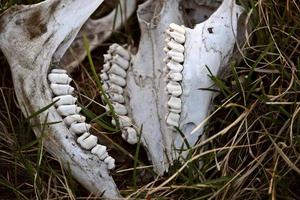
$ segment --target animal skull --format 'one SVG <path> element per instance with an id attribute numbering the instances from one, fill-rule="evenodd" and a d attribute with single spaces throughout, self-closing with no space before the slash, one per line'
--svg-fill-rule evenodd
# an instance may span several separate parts
<path id="1" fill-rule="evenodd" d="M 177 24 L 184 24 L 185 15 L 180 12 L 180 6 L 184 5 L 185 1 L 176 0 L 162 1 L 149 0 L 140 6 L 137 13 L 141 31 L 141 38 L 137 54 L 132 55 L 130 60 L 127 51 L 117 44 L 113 44 L 104 56 L 105 62 L 101 75 L 103 87 L 110 97 L 115 113 L 119 115 L 120 127 L 122 131 L 122 137 L 130 143 L 136 143 L 140 135 L 142 144 L 146 149 L 157 173 L 162 175 L 173 161 L 179 158 L 186 158 L 190 146 L 192 148 L 203 133 L 203 128 L 196 128 L 208 115 L 210 106 L 214 93 L 205 89 L 213 87 L 213 81 L 209 78 L 210 73 L 216 77 L 224 67 L 228 66 L 236 42 L 238 18 L 243 11 L 242 7 L 235 4 L 235 0 L 224 0 L 220 6 L 208 19 L 191 29 Z M 210 8 L 219 4 L 216 2 L 206 1 L 206 4 L 201 4 L 207 15 L 207 4 Z M 183 138 L 177 128 L 183 133 Z M 200 20 L 206 18 L 199 16 Z M 112 123 L 116 124 L 114 118 Z"/>

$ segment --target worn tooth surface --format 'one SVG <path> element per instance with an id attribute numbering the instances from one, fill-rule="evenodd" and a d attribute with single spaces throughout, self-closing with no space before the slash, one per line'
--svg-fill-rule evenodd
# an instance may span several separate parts
<path id="1" fill-rule="evenodd" d="M 109 156 L 107 151 L 105 151 L 102 155 L 98 155 L 98 156 L 100 160 L 104 160 L 105 158 Z"/>
<path id="2" fill-rule="evenodd" d="M 112 55 L 110 54 L 105 54 L 103 55 L 104 57 L 104 62 L 106 62 L 112 59 Z"/>
<path id="3" fill-rule="evenodd" d="M 125 103 L 125 100 L 123 96 L 119 94 L 113 93 L 111 93 L 109 94 L 111 101 L 121 103 L 121 104 Z"/>
<path id="4" fill-rule="evenodd" d="M 72 94 L 74 90 L 74 88 L 68 85 L 64 85 L 52 83 L 50 84 L 50 88 L 51 88 L 53 93 L 57 96 L 64 95 Z"/>
<path id="5" fill-rule="evenodd" d="M 125 70 L 127 70 L 129 66 L 129 61 L 125 59 L 119 55 L 114 55 L 116 56 L 113 56 L 112 62 L 118 65 L 124 69 Z"/>
<path id="6" fill-rule="evenodd" d="M 105 82 L 102 84 L 102 89 L 105 91 L 107 91 L 109 88 L 108 84 Z"/>
<path id="7" fill-rule="evenodd" d="M 167 52 L 171 50 L 167 47 L 164 47 L 163 51 L 166 53 L 169 53 Z"/>
<path id="8" fill-rule="evenodd" d="M 116 49 L 115 53 L 120 55 L 127 60 L 130 60 L 130 55 L 128 51 L 122 47 L 120 46 L 119 45 Z"/>
<path id="9" fill-rule="evenodd" d="M 130 144 L 136 144 L 138 141 L 137 131 L 132 127 L 126 127 L 125 129 L 127 134 L 126 137 L 127 142 Z"/>
<path id="10" fill-rule="evenodd" d="M 102 156 L 106 153 L 107 147 L 103 145 L 97 144 L 93 149 L 92 147 L 91 153 L 99 157 L 100 159 L 104 157 Z"/>
<path id="11" fill-rule="evenodd" d="M 172 95 L 167 104 L 170 108 L 174 109 L 178 109 L 180 110 L 182 106 L 182 103 L 180 98 L 174 97 Z"/>
<path id="12" fill-rule="evenodd" d="M 123 68 L 116 64 L 113 64 L 110 70 L 109 69 L 109 73 L 115 74 L 124 78 L 125 78 L 127 74 L 125 70 Z"/>
<path id="13" fill-rule="evenodd" d="M 73 80 L 66 74 L 59 74 L 55 73 L 52 73 L 48 74 L 48 79 L 51 83 L 64 84 L 68 84 Z"/>
<path id="14" fill-rule="evenodd" d="M 109 157 L 106 157 L 104 161 L 107 165 L 109 170 L 116 168 L 115 167 L 115 158 L 114 160 L 111 156 L 107 156 Z"/>
<path id="15" fill-rule="evenodd" d="M 85 132 L 84 134 L 79 137 L 78 137 L 77 141 L 83 149 L 88 150 L 89 150 L 96 146 L 97 144 L 97 140 L 98 140 L 96 136 L 89 134 L 91 133 Z"/>
<path id="16" fill-rule="evenodd" d="M 64 121 L 67 126 L 71 126 L 70 125 L 77 122 L 78 123 L 80 123 L 85 122 L 86 118 L 86 117 L 83 116 L 78 114 L 73 114 L 75 115 L 71 115 L 64 118 Z"/>
<path id="17" fill-rule="evenodd" d="M 171 60 L 170 59 L 169 57 L 165 57 L 163 60 L 164 63 L 167 63 Z"/>
<path id="18" fill-rule="evenodd" d="M 60 105 L 62 106 L 58 106 L 57 111 L 61 116 L 67 116 L 77 114 L 81 111 L 81 108 L 76 106 L 77 105 Z"/>
<path id="19" fill-rule="evenodd" d="M 66 70 L 62 69 L 53 69 L 52 68 L 51 73 L 61 74 L 65 74 L 68 72 Z"/>
<path id="20" fill-rule="evenodd" d="M 170 58 L 176 62 L 181 63 L 184 61 L 184 57 L 183 53 L 181 53 L 177 51 L 172 50 L 167 53 L 167 54 Z"/>
<path id="21" fill-rule="evenodd" d="M 177 72 L 170 71 L 168 74 L 168 77 L 173 81 L 182 81 L 183 77 L 181 73 Z"/>
<path id="22" fill-rule="evenodd" d="M 110 82 L 120 86 L 124 86 L 123 87 L 126 85 L 126 81 L 123 77 L 113 74 L 109 74 L 109 76 Z"/>
<path id="23" fill-rule="evenodd" d="M 56 106 L 65 105 L 72 105 L 76 103 L 77 99 L 78 98 L 71 96 L 73 95 L 61 95 L 63 96 L 58 96 L 53 98 L 53 103 L 54 101 Z"/>
<path id="24" fill-rule="evenodd" d="M 167 85 L 167 89 L 168 93 L 169 93 L 173 96 L 177 97 L 181 95 L 182 94 L 182 90 L 181 86 L 178 82 L 170 81 Z"/>
<path id="25" fill-rule="evenodd" d="M 71 124 L 70 128 L 68 129 L 73 133 L 75 133 L 77 135 L 84 134 L 82 133 L 88 132 L 91 127 L 91 125 L 83 122 L 84 123 L 75 123 Z"/>
<path id="26" fill-rule="evenodd" d="M 183 65 L 180 64 L 171 60 L 171 62 L 170 60 L 167 64 L 167 66 L 169 69 L 170 70 L 174 72 L 182 72 L 183 68 Z"/>
<path id="27" fill-rule="evenodd" d="M 174 23 L 171 23 L 169 26 L 171 30 L 173 30 L 181 34 L 185 35 L 186 30 L 185 29 L 185 28 Z"/>
<path id="28" fill-rule="evenodd" d="M 167 120 L 166 121 L 168 125 L 178 127 L 179 125 L 180 116 L 179 114 L 170 112 L 167 117 Z"/>
<path id="29" fill-rule="evenodd" d="M 123 105 L 119 103 L 115 103 L 117 102 L 113 103 L 114 111 L 119 115 L 127 115 L 128 112 L 126 107 Z"/>
<path id="30" fill-rule="evenodd" d="M 111 84 L 109 90 L 109 92 L 113 93 L 122 94 L 123 94 L 123 88 L 120 86 L 115 84 Z"/>
<path id="31" fill-rule="evenodd" d="M 178 43 L 173 40 L 171 40 L 171 41 L 167 43 L 167 45 L 169 48 L 177 51 L 183 53 L 185 49 L 184 50 L 184 46 Z"/>
<path id="32" fill-rule="evenodd" d="M 175 113 L 180 114 L 182 111 L 183 110 L 179 109 L 170 108 L 169 111 Z"/>
<path id="33" fill-rule="evenodd" d="M 104 64 L 103 65 L 103 71 L 105 72 L 109 71 L 110 67 L 110 63 L 106 63 Z"/>
<path id="34" fill-rule="evenodd" d="M 120 127 L 128 127 L 132 125 L 132 121 L 131 118 L 130 118 L 126 116 L 119 116 L 119 123 Z M 112 122 L 112 125 L 116 126 L 116 122 L 115 119 L 112 119 L 111 124 Z"/>
<path id="35" fill-rule="evenodd" d="M 184 35 L 177 32 L 169 32 L 170 36 L 177 42 L 181 44 L 182 44 L 185 42 L 185 38 L 186 39 Z"/>
<path id="36" fill-rule="evenodd" d="M 109 79 L 108 75 L 106 75 L 108 74 L 104 72 L 100 74 L 100 77 L 102 81 L 105 81 Z"/>

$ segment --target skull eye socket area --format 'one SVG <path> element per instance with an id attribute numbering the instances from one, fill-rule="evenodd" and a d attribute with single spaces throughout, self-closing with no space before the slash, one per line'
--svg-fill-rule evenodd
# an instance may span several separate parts
<path id="1" fill-rule="evenodd" d="M 210 1 L 204 0 L 182 0 L 179 5 L 179 8 L 182 14 L 185 25 L 186 26 L 190 28 L 194 28 L 196 24 L 202 23 L 203 22 L 209 18 L 216 10 L 221 4 L 223 2 L 220 0 L 208 0 Z"/>

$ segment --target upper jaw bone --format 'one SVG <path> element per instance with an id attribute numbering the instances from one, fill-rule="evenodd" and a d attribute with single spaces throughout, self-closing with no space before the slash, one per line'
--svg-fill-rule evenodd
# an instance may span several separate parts
<path id="1" fill-rule="evenodd" d="M 87 3 L 81 0 L 47 0 L 38 4 L 26 6 L 14 6 L 1 15 L 0 22 L 0 46 L 10 65 L 16 94 L 19 103 L 24 115 L 28 116 L 32 115 L 43 108 L 52 103 L 52 93 L 47 78 L 49 67 L 52 62 L 58 62 L 73 40 L 81 27 L 88 18 L 104 0 L 91 0 Z M 70 132 L 53 105 L 47 110 L 32 118 L 31 121 L 36 136 L 40 138 L 42 131 L 47 134 L 44 140 L 44 145 L 47 151 L 51 153 L 61 161 L 66 168 L 70 169 L 75 178 L 88 189 L 96 195 L 103 195 L 104 198 L 116 198 L 120 197 L 119 193 L 113 180 L 109 174 L 106 164 L 90 152 L 83 149 L 75 142 L 75 138 Z M 67 95 L 72 92 L 68 90 L 61 91 L 62 87 L 55 87 L 58 85 L 51 85 L 58 90 L 57 95 L 64 93 Z M 55 70 L 56 73 L 64 72 L 61 70 Z M 60 82 L 65 79 L 58 79 L 54 81 Z M 109 160 L 110 167 L 114 164 Z M 44 126 L 45 122 L 50 125 Z"/>

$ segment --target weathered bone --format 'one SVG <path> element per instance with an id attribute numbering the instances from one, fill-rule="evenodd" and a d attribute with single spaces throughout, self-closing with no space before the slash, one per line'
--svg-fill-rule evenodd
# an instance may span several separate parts
<path id="1" fill-rule="evenodd" d="M 70 48 L 62 58 L 61 65 L 70 72 L 76 67 L 77 67 L 82 60 L 87 56 L 85 47 L 84 49 L 83 35 L 86 34 L 89 38 L 89 44 L 91 51 L 100 45 L 104 42 L 104 41 L 108 39 L 114 29 L 119 29 L 133 13 L 136 8 L 136 0 L 120 0 L 118 4 L 118 8 L 115 9 L 107 15 L 102 18 L 96 19 L 89 19 L 84 25 L 75 39 Z"/>
<path id="2" fill-rule="evenodd" d="M 61 85 L 57 83 L 49 85 L 47 78 L 50 64 L 59 61 L 73 40 L 83 24 L 93 12 L 104 0 L 91 0 L 87 3 L 82 0 L 47 0 L 38 4 L 26 6 L 15 6 L 6 11 L 0 18 L 0 46 L 10 65 L 14 83 L 15 90 L 20 106 L 24 114 L 31 119 L 34 131 L 37 137 L 43 137 L 43 143 L 47 150 L 61 161 L 66 168 L 70 169 L 75 178 L 88 189 L 96 195 L 103 195 L 104 198 L 116 198 L 120 197 L 119 193 L 113 180 L 109 174 L 108 169 L 112 167 L 111 160 L 109 166 L 98 157 L 89 151 L 84 150 L 76 143 L 75 138 L 71 133 L 57 110 L 64 107 L 61 105 L 56 109 L 54 106 L 34 117 L 29 117 L 33 114 L 52 103 L 52 92 L 57 96 L 71 94 L 72 90 L 69 86 Z M 78 111 L 76 107 L 73 114 L 74 119 L 66 119 L 68 126 L 72 120 L 76 121 L 83 121 L 82 118 L 78 119 L 76 114 Z M 54 69 L 51 73 L 64 74 L 65 70 Z"/>

